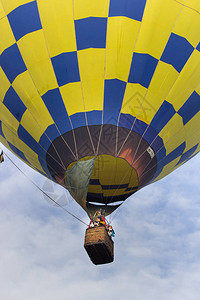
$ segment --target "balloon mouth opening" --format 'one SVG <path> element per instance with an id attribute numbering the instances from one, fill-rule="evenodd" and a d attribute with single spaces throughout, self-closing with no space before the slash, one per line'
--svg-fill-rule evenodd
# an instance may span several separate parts
<path id="1" fill-rule="evenodd" d="M 76 141 L 76 147 L 74 147 L 74 141 L 72 132 L 67 132 L 55 139 L 52 143 L 48 150 L 46 159 L 47 165 L 52 176 L 57 182 L 65 187 L 69 191 L 72 196 L 87 212 L 96 210 L 99 208 L 106 208 L 106 210 L 112 212 L 126 200 L 130 196 L 136 192 L 140 188 L 148 184 L 155 174 L 157 160 L 154 149 L 150 145 L 140 134 L 123 127 L 118 127 L 111 124 L 106 124 L 102 127 L 99 125 L 90 125 L 89 128 L 93 140 L 94 148 L 90 147 L 91 141 L 88 134 L 88 130 L 85 126 L 74 129 L 74 136 L 79 138 Z M 66 176 L 67 172 L 69 175 L 66 182 Z M 118 136 L 117 142 L 116 146 L 116 137 Z"/>
<path id="2" fill-rule="evenodd" d="M 106 207 L 104 208 L 111 206 L 109 207 L 117 206 L 121 205 L 124 201 L 118 201 L 106 204 L 104 204 L 97 202 L 89 202 L 88 200 L 88 204 L 95 205 L 99 207 L 99 206 L 104 207 Z"/>

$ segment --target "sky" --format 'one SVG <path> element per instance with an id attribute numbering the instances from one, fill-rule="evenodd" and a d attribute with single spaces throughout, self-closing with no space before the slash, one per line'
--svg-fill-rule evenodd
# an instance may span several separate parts
<path id="1" fill-rule="evenodd" d="M 115 261 L 110 264 L 96 266 L 92 264 L 83 247 L 86 226 L 73 218 L 60 208 L 55 207 L 49 204 L 42 193 L 22 174 L 12 164 L 5 156 L 5 162 L 0 165 L 0 299 L 5 300 L 70 300 L 95 298 L 96 300 L 105 299 L 113 300 L 120 299 L 149 300 L 199 300 L 200 288 L 200 166 L 200 155 L 196 155 L 194 158 L 163 179 L 156 183 L 149 185 L 132 196 L 111 216 L 112 224 L 116 233 L 115 240 Z M 64 190 L 52 185 L 43 177 L 24 164 L 7 150 L 5 150 L 18 166 L 37 184 L 62 204 L 68 204 L 64 207 L 75 214 L 86 223 L 90 222 L 85 213 L 69 196 Z"/>

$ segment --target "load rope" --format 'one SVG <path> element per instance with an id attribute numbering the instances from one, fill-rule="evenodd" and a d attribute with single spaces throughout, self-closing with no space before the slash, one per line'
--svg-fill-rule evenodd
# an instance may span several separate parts
<path id="1" fill-rule="evenodd" d="M 4 155 L 8 158 L 11 163 L 24 175 L 34 186 L 46 196 L 53 202 L 58 206 L 63 209 L 63 210 L 74 218 L 76 219 L 85 225 L 88 226 L 88 224 L 87 224 L 79 218 L 67 210 L 61 205 L 58 203 L 50 196 L 44 191 L 29 177 L 24 173 L 4 151 L 0 148 L 0 150 L 2 150 Z"/>

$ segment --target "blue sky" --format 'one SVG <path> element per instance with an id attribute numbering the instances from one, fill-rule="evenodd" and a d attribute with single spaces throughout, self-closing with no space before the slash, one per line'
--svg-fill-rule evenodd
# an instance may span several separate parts
<path id="1" fill-rule="evenodd" d="M 200 156 L 198 155 L 164 179 L 145 188 L 134 195 L 123 204 L 118 213 L 111 216 L 116 233 L 115 242 L 115 260 L 112 264 L 96 266 L 91 263 L 83 247 L 85 226 L 72 218 L 61 209 L 49 205 L 42 194 L 5 158 L 5 162 L 0 165 L 0 211 L 0 238 L 1 242 L 0 253 L 0 298 L 7 300 L 17 300 L 25 299 L 34 300 L 89 299 L 94 296 L 96 300 L 104 298 L 109 300 L 126 298 L 138 300 L 199 300 L 200 288 L 200 195 Z M 42 188 L 46 182 L 44 178 L 36 173 L 7 151 L 23 171 Z M 67 208 L 88 223 L 87 217 L 80 207 L 68 198 L 66 198 Z M 64 191 L 56 189 L 52 194 L 68 197 Z M 46 188 L 52 192 L 47 183 Z M 64 197 L 59 197 L 62 202 Z"/>

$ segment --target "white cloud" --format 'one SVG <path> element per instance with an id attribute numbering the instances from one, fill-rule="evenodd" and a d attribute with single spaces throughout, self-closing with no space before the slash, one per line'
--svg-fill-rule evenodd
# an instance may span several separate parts
<path id="1" fill-rule="evenodd" d="M 198 166 L 200 161 L 200 157 L 196 156 L 195 158 L 163 180 L 145 188 L 134 195 L 121 208 L 114 218 L 113 223 L 116 232 L 115 245 L 115 261 L 111 264 L 100 266 L 94 266 L 90 261 L 83 247 L 85 227 L 66 214 L 60 209 L 49 206 L 39 191 L 29 182 L 6 160 L 0 167 L 0 188 L 1 192 L 0 209 L 0 298 L 4 300 L 16 300 L 20 299 L 39 300 L 88 299 L 94 296 L 96 300 L 104 298 L 109 299 L 121 299 L 128 298 L 138 300 L 198 300 L 200 291 L 199 279 L 200 267 L 200 209 L 199 184 L 200 172 Z M 72 203 L 67 207 L 83 219 L 87 220 L 86 216 L 78 206 Z M 26 170 L 34 180 L 42 185 L 40 176 L 19 163 L 22 168 Z"/>

